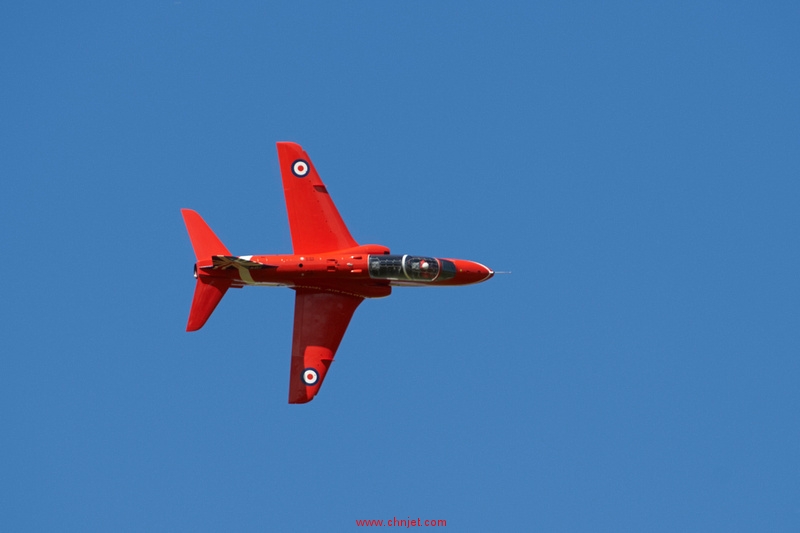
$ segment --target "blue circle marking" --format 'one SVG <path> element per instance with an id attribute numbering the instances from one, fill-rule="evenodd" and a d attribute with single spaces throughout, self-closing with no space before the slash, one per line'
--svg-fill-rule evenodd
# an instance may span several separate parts
<path id="1" fill-rule="evenodd" d="M 307 161 L 302 159 L 298 159 L 292 163 L 291 168 L 293 174 L 297 177 L 304 177 L 308 174 L 310 167 Z"/>
<path id="2" fill-rule="evenodd" d="M 317 371 L 313 368 L 308 367 L 304 369 L 302 373 L 302 378 L 305 384 L 310 386 L 314 385 L 318 382 L 319 376 Z"/>

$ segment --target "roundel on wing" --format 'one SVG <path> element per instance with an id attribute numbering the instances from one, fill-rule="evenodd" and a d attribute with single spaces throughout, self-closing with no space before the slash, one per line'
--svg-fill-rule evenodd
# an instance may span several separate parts
<path id="1" fill-rule="evenodd" d="M 308 174 L 309 170 L 309 165 L 307 161 L 300 159 L 292 162 L 292 173 L 297 177 L 304 177 Z"/>
<path id="2" fill-rule="evenodd" d="M 319 378 L 318 374 L 316 370 L 312 368 L 303 369 L 302 378 L 305 384 L 310 386 L 316 384 Z"/>

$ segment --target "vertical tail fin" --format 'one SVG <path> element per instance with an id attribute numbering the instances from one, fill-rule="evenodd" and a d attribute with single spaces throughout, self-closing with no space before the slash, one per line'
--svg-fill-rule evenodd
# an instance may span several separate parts
<path id="1" fill-rule="evenodd" d="M 202 273 L 195 264 L 196 285 L 186 331 L 195 331 L 201 328 L 206 322 L 232 283 L 224 279 L 214 278 Z M 187 209 L 181 209 L 182 214 L 198 263 L 210 263 L 213 255 L 232 255 L 197 212 Z"/>

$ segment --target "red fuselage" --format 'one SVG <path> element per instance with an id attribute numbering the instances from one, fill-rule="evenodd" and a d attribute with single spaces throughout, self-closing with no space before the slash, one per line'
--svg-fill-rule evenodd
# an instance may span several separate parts
<path id="1" fill-rule="evenodd" d="M 263 255 L 228 257 L 229 261 L 219 257 L 213 261 L 205 261 L 196 263 L 196 277 L 209 280 L 214 278 L 228 280 L 233 288 L 249 285 L 281 286 L 328 291 L 368 298 L 377 298 L 390 296 L 392 286 L 454 286 L 478 283 L 491 278 L 493 273 L 488 267 L 476 262 L 458 259 L 443 259 L 414 256 L 390 256 L 388 248 L 378 245 L 364 245 L 326 253 L 295 255 Z"/>

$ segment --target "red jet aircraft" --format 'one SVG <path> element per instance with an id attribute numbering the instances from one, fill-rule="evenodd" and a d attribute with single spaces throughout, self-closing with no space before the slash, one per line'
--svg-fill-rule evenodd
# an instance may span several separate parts
<path id="1" fill-rule="evenodd" d="M 196 331 L 203 326 L 229 288 L 240 288 L 246 285 L 285 286 L 296 290 L 289 391 L 289 403 L 308 403 L 318 392 L 355 310 L 364 298 L 389 297 L 393 286 L 454 286 L 478 283 L 493 277 L 493 271 L 479 263 L 466 260 L 390 254 L 389 248 L 379 245 L 359 245 L 352 237 L 306 152 L 297 143 L 279 142 L 277 146 L 294 255 L 233 256 L 196 211 L 183 208 L 182 213 L 197 260 L 194 269 L 196 286 L 186 331 Z"/>

